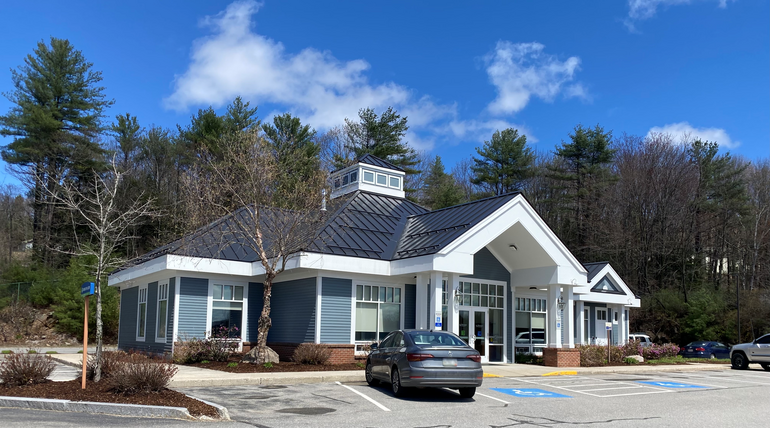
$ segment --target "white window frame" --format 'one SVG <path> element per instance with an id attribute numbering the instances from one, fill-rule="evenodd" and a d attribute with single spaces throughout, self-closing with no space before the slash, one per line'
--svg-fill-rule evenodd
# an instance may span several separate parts
<path id="1" fill-rule="evenodd" d="M 248 297 L 249 287 L 248 283 L 240 281 L 233 281 L 224 277 L 223 279 L 209 279 L 206 325 L 206 336 L 211 338 L 211 329 L 213 314 L 213 300 L 214 285 L 230 285 L 243 287 L 242 312 L 242 324 L 239 339 L 231 339 L 239 341 L 239 349 L 248 336 L 247 316 L 248 312 Z"/>
<path id="2" fill-rule="evenodd" d="M 388 187 L 392 188 L 401 189 L 401 177 L 397 176 L 388 176 Z M 397 185 L 395 186 L 394 186 L 391 184 L 394 179 L 397 181 Z"/>
<path id="3" fill-rule="evenodd" d="M 146 284 L 138 287 L 137 312 L 136 337 L 136 341 L 145 342 L 147 334 L 146 327 L 147 323 L 148 295 L 148 285 Z M 140 332 L 141 310 L 142 304 L 144 304 L 144 324 L 141 329 L 143 334 L 144 335 L 140 336 Z"/>
<path id="4" fill-rule="evenodd" d="M 379 186 L 384 187 L 388 187 L 389 176 L 386 174 L 380 173 L 376 173 L 375 182 L 376 185 Z M 379 178 L 381 177 L 385 177 L 385 182 L 384 184 L 380 184 L 379 182 Z"/>
<path id="5" fill-rule="evenodd" d="M 363 170 L 362 171 L 362 176 L 361 178 L 362 182 L 366 183 L 375 184 L 376 182 L 376 174 L 374 171 L 365 169 Z M 367 172 L 372 174 L 372 181 L 366 180 L 366 176 Z"/>
<path id="6" fill-rule="evenodd" d="M 155 322 L 156 330 L 155 341 L 157 342 L 166 343 L 168 335 L 168 308 L 169 280 L 161 281 L 159 280 L 157 290 L 156 319 Z M 160 336 L 159 322 L 161 318 L 160 313 L 160 309 L 162 300 L 166 302 L 164 329 L 163 330 L 163 336 Z"/>
<path id="7" fill-rule="evenodd" d="M 403 329 L 404 324 L 405 300 L 405 286 L 401 284 L 380 283 L 375 281 L 361 280 L 353 280 L 352 283 L 351 334 L 351 338 L 355 346 L 355 351 L 356 355 L 364 355 L 368 353 L 362 347 L 374 342 L 379 342 L 379 338 L 372 341 L 360 341 L 355 339 L 356 327 L 356 305 L 358 302 L 367 303 L 377 303 L 377 314 L 378 312 L 377 323 L 379 319 L 380 303 L 390 303 L 388 302 L 357 300 L 357 286 L 387 287 L 400 290 L 400 299 L 399 329 Z M 376 336 L 379 336 L 379 324 L 377 327 Z"/>

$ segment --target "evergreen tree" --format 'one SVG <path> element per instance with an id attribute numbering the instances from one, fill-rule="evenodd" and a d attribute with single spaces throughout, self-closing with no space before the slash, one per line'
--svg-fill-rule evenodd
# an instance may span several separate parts
<path id="1" fill-rule="evenodd" d="M 127 113 L 123 115 L 116 116 L 117 122 L 113 123 L 110 128 L 115 137 L 117 145 L 117 150 L 119 150 L 122 156 L 121 161 L 121 165 L 124 170 L 128 168 L 129 162 L 137 149 L 139 147 L 142 129 L 138 122 L 136 117 Z"/>
<path id="2" fill-rule="evenodd" d="M 502 131 L 495 131 L 490 142 L 485 140 L 483 148 L 475 148 L 481 158 L 472 157 L 474 163 L 471 167 L 474 176 L 472 180 L 473 184 L 480 185 L 489 189 L 495 195 L 499 195 L 520 190 L 525 180 L 530 176 L 532 163 L 534 159 L 533 151 L 526 144 L 526 135 L 518 135 L 517 129 L 509 128 Z"/>
<path id="3" fill-rule="evenodd" d="M 402 168 L 409 175 L 418 172 L 412 167 L 417 164 L 417 154 L 403 139 L 408 128 L 406 117 L 401 117 L 392 107 L 388 107 L 379 117 L 372 108 L 359 109 L 359 122 L 355 122 L 349 119 L 345 119 L 345 131 L 347 139 L 346 148 L 352 152 L 356 158 L 367 154 L 371 154 Z M 344 163 L 345 160 L 337 159 L 338 163 Z"/>
<path id="4" fill-rule="evenodd" d="M 463 192 L 456 182 L 453 176 L 446 173 L 445 169 L 440 157 L 436 156 L 434 160 L 430 165 L 428 174 L 425 180 L 423 191 L 423 203 L 433 210 L 435 210 L 460 204 L 463 200 Z"/>
<path id="5" fill-rule="evenodd" d="M 574 133 L 569 135 L 571 142 L 562 141 L 562 145 L 556 149 L 557 162 L 551 171 L 551 177 L 565 185 L 566 204 L 572 212 L 571 220 L 572 224 L 565 229 L 573 233 L 565 233 L 568 240 L 574 238 L 573 247 L 579 258 L 583 258 L 587 255 L 588 237 L 588 230 L 592 222 L 591 218 L 593 202 L 598 198 L 599 194 L 606 186 L 614 181 L 609 169 L 614 157 L 616 150 L 611 147 L 612 133 L 604 131 L 602 127 L 598 125 L 592 129 L 579 125 L 574 128 Z"/>
<path id="6" fill-rule="evenodd" d="M 249 108 L 249 101 L 244 104 L 241 97 L 237 96 L 233 102 L 227 107 L 227 111 L 223 119 L 226 132 L 238 132 L 247 130 L 253 127 L 259 127 L 261 121 L 257 118 L 256 113 L 259 107 Z"/>
<path id="7" fill-rule="evenodd" d="M 222 137 L 228 134 L 244 131 L 259 126 L 260 122 L 256 117 L 257 107 L 249 108 L 249 102 L 244 104 L 242 99 L 239 95 L 226 109 L 226 113 L 222 117 L 218 115 L 211 106 L 205 109 L 199 109 L 196 115 L 191 117 L 191 122 L 185 129 L 177 124 L 179 144 L 184 147 L 187 156 L 186 163 L 193 162 L 193 158 L 205 152 L 218 158 L 222 155 L 218 146 Z"/>
<path id="8" fill-rule="evenodd" d="M 317 174 L 320 168 L 320 145 L 315 142 L 316 131 L 308 125 L 302 125 L 299 117 L 294 117 L 289 113 L 273 117 L 273 124 L 266 123 L 261 126 L 265 136 L 276 157 L 277 162 L 280 167 L 280 174 L 278 182 L 279 186 L 285 186 L 289 189 L 295 188 L 298 181 L 304 181 Z"/>
<path id="9" fill-rule="evenodd" d="M 50 264 L 50 251 L 53 225 L 56 215 L 47 195 L 51 194 L 66 176 L 71 180 L 81 180 L 92 172 L 104 169 L 104 150 L 99 146 L 96 137 L 104 128 L 102 123 L 103 111 L 115 102 L 106 98 L 103 87 L 98 86 L 102 79 L 101 72 L 93 70 L 93 64 L 86 61 L 81 51 L 75 50 L 69 41 L 51 37 L 50 46 L 41 41 L 33 52 L 25 58 L 23 65 L 12 71 L 14 90 L 5 95 L 13 105 L 7 114 L 0 117 L 0 135 L 16 137 L 14 141 L 2 149 L 2 158 L 16 168 L 16 172 L 35 177 L 27 182 L 34 183 L 33 194 L 34 224 L 33 246 L 38 259 Z"/>

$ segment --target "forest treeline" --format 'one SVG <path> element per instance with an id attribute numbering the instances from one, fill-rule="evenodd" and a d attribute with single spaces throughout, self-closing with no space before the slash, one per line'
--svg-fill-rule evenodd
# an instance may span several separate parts
<path id="1" fill-rule="evenodd" d="M 655 340 L 685 343 L 698 338 L 736 343 L 770 331 L 770 163 L 767 159 L 751 161 L 732 155 L 715 143 L 683 135 L 628 135 L 596 125 L 576 125 L 552 151 L 537 150 L 515 129 L 499 129 L 471 154 L 447 171 L 440 157 L 416 151 L 405 138 L 410 122 L 391 107 L 379 112 L 363 105 L 357 117 L 345 119 L 339 126 L 319 132 L 288 112 L 262 122 L 257 107 L 239 97 L 218 112 L 212 107 L 197 111 L 188 122 L 169 128 L 152 125 L 152 118 L 138 118 L 130 113 L 106 116 L 113 102 L 99 84 L 102 75 L 68 41 L 52 38 L 49 44 L 41 42 L 13 74 L 13 88 L 6 94 L 13 106 L 0 120 L 0 132 L 14 140 L 1 149 L 10 171 L 24 183 L 24 189 L 5 186 L 0 195 L 0 255 L 3 284 L 25 280 L 83 267 L 82 242 L 92 242 L 92 231 L 73 221 L 72 212 L 56 202 L 56 194 L 64 189 L 89 189 L 95 176 L 109 175 L 113 164 L 123 174 L 117 203 L 130 207 L 139 199 L 150 203 L 148 215 L 131 224 L 130 239 L 119 245 L 113 256 L 129 260 L 200 227 L 206 219 L 193 215 L 197 200 L 189 193 L 189 184 L 220 151 L 222 140 L 239 133 L 252 133 L 269 148 L 260 152 L 282 165 L 275 186 L 288 186 L 319 171 L 327 174 L 369 152 L 405 169 L 407 197 L 433 210 L 499 194 L 520 191 L 581 262 L 609 261 L 642 301 L 642 309 L 631 311 L 631 329 L 650 333 Z M 18 258 L 26 247 L 29 257 Z"/>

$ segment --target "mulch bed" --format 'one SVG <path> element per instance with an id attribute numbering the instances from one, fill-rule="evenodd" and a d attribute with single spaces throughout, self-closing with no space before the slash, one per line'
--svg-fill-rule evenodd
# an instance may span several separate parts
<path id="1" fill-rule="evenodd" d="M 140 393 L 129 395 L 117 394 L 110 391 L 107 383 L 103 381 L 98 383 L 88 382 L 85 390 L 81 389 L 81 379 L 62 382 L 48 381 L 40 384 L 19 386 L 13 387 L 0 385 L 0 396 L 28 397 L 35 398 L 62 399 L 74 401 L 85 401 L 111 403 L 180 407 L 187 408 L 190 414 L 196 417 L 207 416 L 218 420 L 219 416 L 216 408 L 176 391 L 165 389 L 160 392 Z"/>
<path id="2" fill-rule="evenodd" d="M 267 368 L 260 364 L 246 363 L 240 363 L 242 356 L 235 354 L 226 362 L 218 362 L 212 361 L 208 363 L 201 363 L 189 364 L 189 366 L 233 373 L 266 373 L 289 372 L 322 371 L 364 370 L 363 364 L 358 365 L 356 363 L 342 364 L 310 365 L 291 362 L 282 362 L 273 364 L 271 368 Z M 236 367 L 226 367 L 230 363 L 238 363 Z"/>

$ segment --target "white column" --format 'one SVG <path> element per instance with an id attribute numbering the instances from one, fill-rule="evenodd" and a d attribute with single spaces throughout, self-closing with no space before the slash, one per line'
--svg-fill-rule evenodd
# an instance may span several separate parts
<path id="1" fill-rule="evenodd" d="M 506 352 L 504 361 L 508 363 L 515 363 L 515 358 L 511 361 L 508 360 L 508 354 L 509 350 L 512 350 L 511 354 L 515 355 L 516 312 L 515 313 L 516 298 L 515 293 L 516 287 L 511 285 L 509 291 L 511 294 L 511 305 L 508 305 L 507 300 L 507 296 L 505 299 L 506 315 L 511 317 L 512 321 L 512 327 L 510 327 L 514 330 L 510 333 L 513 340 L 512 342 L 508 342 L 508 333 L 506 329 L 505 331 L 504 340 Z M 507 319 L 503 322 L 507 330 Z"/>
<path id="2" fill-rule="evenodd" d="M 428 319 L 427 308 L 428 303 L 427 300 L 427 294 L 428 274 L 417 274 L 416 279 L 416 290 L 415 313 L 415 329 L 427 329 L 428 327 L 427 323 Z"/>
<path id="3" fill-rule="evenodd" d="M 574 316 L 574 298 L 573 287 L 565 284 L 564 291 L 566 293 L 565 302 L 564 320 L 562 320 L 562 328 L 565 328 L 565 333 L 567 341 L 567 348 L 575 348 L 574 333 L 575 333 Z"/>
<path id="4" fill-rule="evenodd" d="M 434 271 L 430 275 L 430 290 L 428 308 L 428 329 L 444 329 L 443 325 L 444 321 L 442 315 L 442 289 L 443 273 Z M 435 323 L 441 323 L 441 326 L 436 326 Z"/>
<path id="5" fill-rule="evenodd" d="M 577 321 L 575 326 L 577 338 L 577 344 L 584 344 L 583 339 L 585 335 L 585 331 L 584 324 L 585 326 L 584 301 L 577 301 L 577 309 L 576 307 L 577 315 Z"/>
<path id="6" fill-rule="evenodd" d="M 455 302 L 455 298 L 460 282 L 460 275 L 456 273 L 450 273 L 448 280 L 448 292 L 450 292 L 448 296 L 448 306 L 447 315 L 448 319 L 444 321 L 447 325 L 446 330 L 459 335 L 459 310 L 458 306 Z"/>
<path id="7" fill-rule="evenodd" d="M 559 311 L 558 306 L 558 299 L 560 292 L 560 285 L 556 284 L 548 285 L 548 298 L 547 302 L 548 310 L 547 337 L 548 335 L 548 347 L 555 348 L 561 348 L 561 335 L 559 329 L 557 329 L 558 315 Z"/>
<path id="8" fill-rule="evenodd" d="M 623 305 L 619 305 L 619 309 L 620 313 L 619 318 L 619 344 L 624 344 L 628 341 L 626 340 L 627 336 L 625 330 L 625 308 Z"/>

